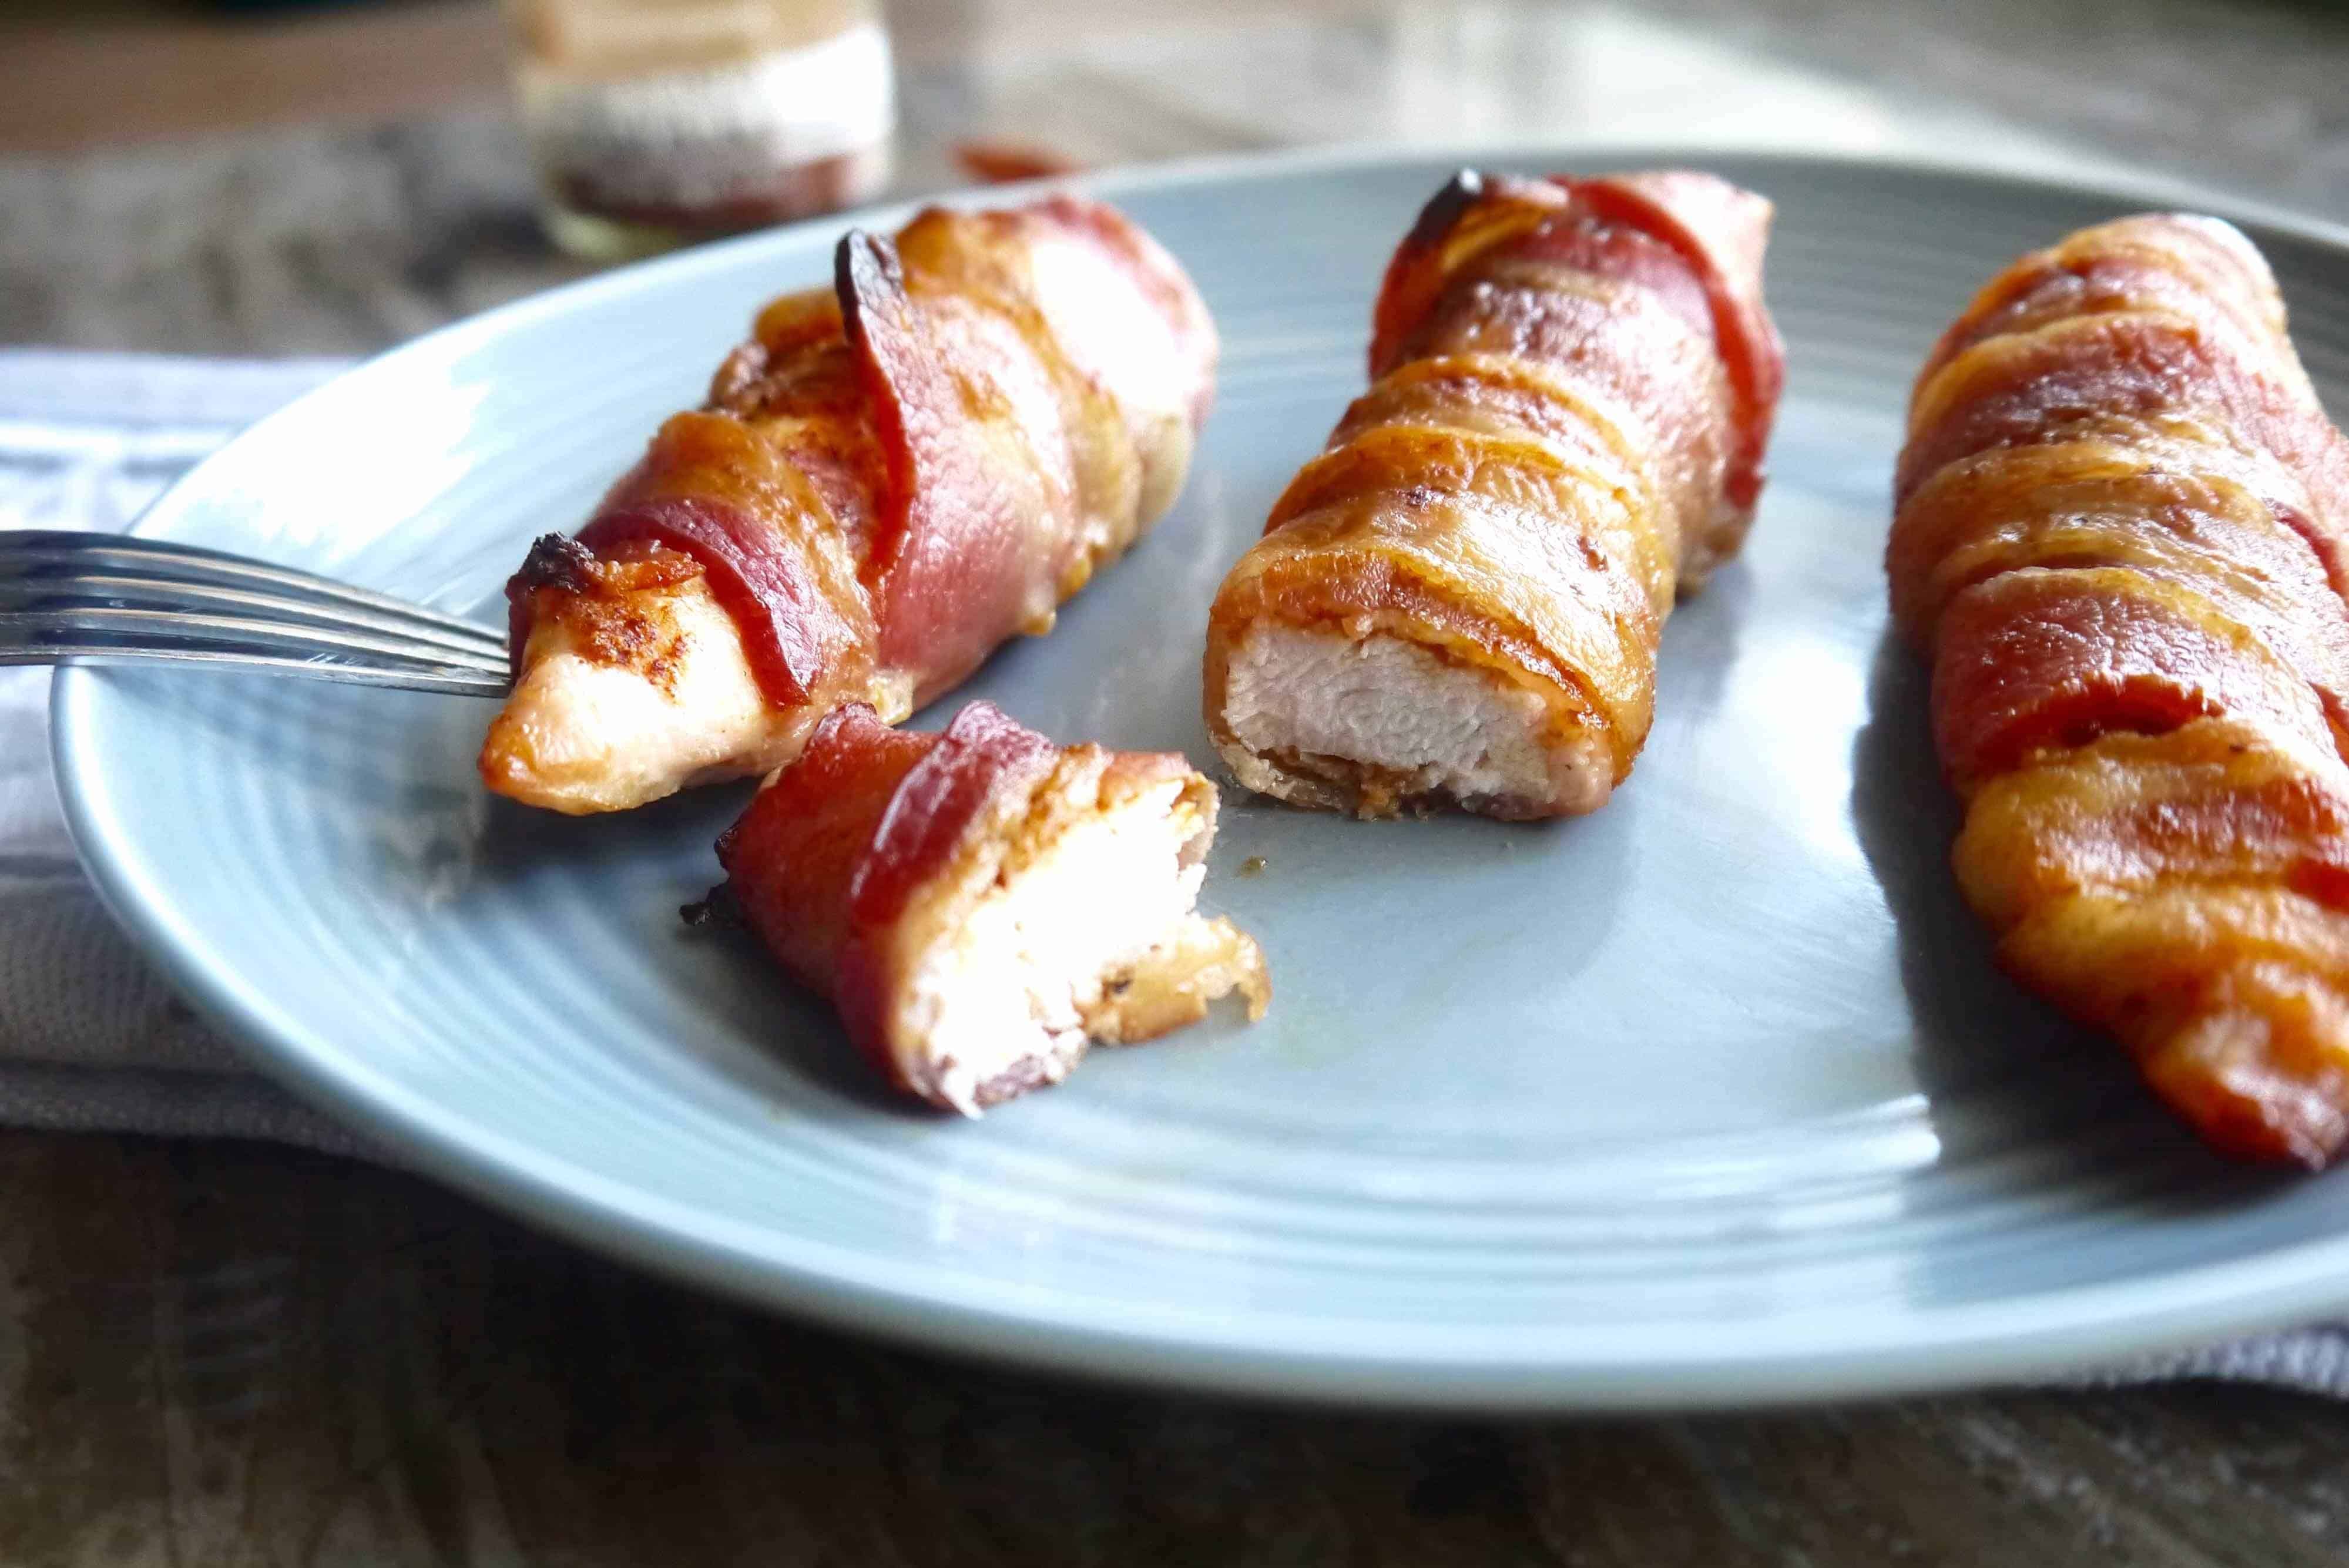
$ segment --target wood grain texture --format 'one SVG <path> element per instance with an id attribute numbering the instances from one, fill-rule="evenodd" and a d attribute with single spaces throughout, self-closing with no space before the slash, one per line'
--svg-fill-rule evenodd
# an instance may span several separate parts
<path id="1" fill-rule="evenodd" d="M 1844 74 L 1916 101 L 1955 98 L 2011 120 L 2058 132 L 2129 160 L 2246 195 L 2255 194 L 2338 220 L 2349 216 L 2349 129 L 2337 87 L 2349 65 L 2349 8 L 2333 0 L 2074 0 L 2054 6 L 2030 0 L 1884 0 L 1874 5 L 1828 0 L 1648 0 L 1645 15 L 1702 32 L 1724 45 Z M 1972 150 L 1961 142 L 1944 150 L 1951 157 Z"/>
<path id="2" fill-rule="evenodd" d="M 479 110 L 382 128 L 316 127 L 180 148 L 0 160 L 0 341 L 246 355 L 361 352 L 385 346 L 455 317 L 577 275 L 581 269 L 551 253 L 534 218 L 531 175 L 518 129 L 502 110 Z"/>
<path id="3" fill-rule="evenodd" d="M 2220 0 L 2084 0 L 2054 9 L 2025 0 L 1953 7 L 1913 0 L 1656 0 L 1638 11 L 1527 0 L 1329 1 L 1270 7 L 1195 0 L 1137 11 L 1083 12 L 1074 0 L 1026 5 L 942 0 L 900 9 L 901 191 L 914 195 L 961 182 L 949 150 L 961 138 L 1013 139 L 1097 165 L 1343 139 L 1443 142 L 1674 136 L 1807 138 L 1857 148 L 1910 139 L 1988 156 L 2013 149 L 1996 121 L 1949 106 L 1975 100 L 2030 131 L 2130 158 L 2152 155 L 2217 185 L 2349 215 L 2349 140 L 2334 87 L 2349 71 L 2349 11 Z M 160 145 L 0 158 L 0 341 L 246 353 L 367 352 L 447 320 L 579 274 L 539 234 L 528 158 L 508 107 L 466 65 L 464 105 L 374 124 L 357 119 Z M 428 53 L 402 52 L 381 46 L 425 102 L 448 97 Z M 486 36 L 477 3 L 426 10 Z M 2084 39 L 2098 44 L 2096 72 L 2076 69 Z M 395 95 L 381 86 L 354 98 L 354 112 Z"/>
<path id="4" fill-rule="evenodd" d="M 502 88 L 506 75 L 506 31 L 496 4 L 474 2 L 288 12 L 255 22 L 108 11 L 93 5 L 72 27 L 53 15 L 39 26 L 16 15 L 0 21 L 0 56 L 9 62 L 13 90 L 0 94 L 0 149 L 40 150 L 184 137 L 221 127 L 420 113 L 484 98 Z"/>
<path id="5" fill-rule="evenodd" d="M 419 1179 L 278 1147 L 0 1133 L 0 1563 L 10 1568 L 336 1564 L 1257 1564 L 1557 1563 L 1595 1568 L 2122 1563 L 2293 1568 L 2349 1559 L 2349 1406 L 2243 1387 L 2009 1393 L 1727 1418 L 1493 1423 L 1355 1416 L 1117 1390 L 906 1353 L 712 1302 L 544 1239 Z M 2336 105 L 2349 30 L 2326 13 L 2187 0 L 1941 7 L 1922 0 L 1658 0 L 1639 17 L 1592 6 L 1329 5 L 1276 14 L 1199 0 L 1122 28 L 1080 27 L 1053 5 L 939 5 L 905 32 L 908 189 L 948 183 L 953 138 L 1010 136 L 1098 162 L 1340 136 L 1520 137 L 1656 124 L 1729 93 L 1754 58 L 1809 61 L 1847 80 L 1975 96 L 2040 128 L 2125 150 L 2160 150 L 2199 176 L 2349 213 L 2349 143 Z M 492 100 L 385 125 L 305 127 L 183 146 L 0 160 L 0 340 L 243 353 L 363 351 L 576 273 L 539 238 L 521 139 Z M 1789 99 L 1816 126 L 1841 124 L 1852 104 L 1831 81 Z M 1616 81 L 1625 50 L 1656 63 L 1653 87 Z M 2086 38 L 2117 40 L 2086 80 L 2076 50 Z"/>
<path id="6" fill-rule="evenodd" d="M 775 1319 L 659 1283 L 523 1230 L 418 1178 L 271 1146 L 16 1135 L 0 1144 L 0 1557 L 16 1568 L 150 1562 L 233 1568 L 317 1563 L 1267 1564 L 1470 1563 L 1635 1565 L 2147 1563 L 2294 1568 L 2349 1554 L 2349 1409 L 2305 1397 L 2229 1387 L 1992 1395 L 1758 1417 L 1502 1423 L 1342 1415 L 1119 1390 L 938 1359 Z"/>

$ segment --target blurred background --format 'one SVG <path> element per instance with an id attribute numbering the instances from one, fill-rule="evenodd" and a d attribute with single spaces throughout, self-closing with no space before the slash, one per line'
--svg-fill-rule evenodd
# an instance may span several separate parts
<path id="1" fill-rule="evenodd" d="M 2349 212 L 2349 15 L 2327 0 L 1652 0 L 1640 5 L 1518 0 L 1089 3 L 1081 0 L 17 0 L 0 15 L 0 341 L 246 353 L 339 353 L 369 349 L 627 253 L 880 194 L 917 194 L 983 177 L 1340 140 L 1432 142 L 1686 139 L 1963 157 L 2023 165 L 2142 166 L 2337 218 Z"/>

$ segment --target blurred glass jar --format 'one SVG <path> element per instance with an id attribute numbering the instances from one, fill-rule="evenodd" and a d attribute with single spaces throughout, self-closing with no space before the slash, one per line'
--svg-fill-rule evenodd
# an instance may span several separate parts
<path id="1" fill-rule="evenodd" d="M 875 0 L 508 0 L 518 36 L 520 106 L 555 243 L 575 253 L 608 260 L 825 211 L 871 198 L 888 179 L 895 103 L 890 46 Z"/>

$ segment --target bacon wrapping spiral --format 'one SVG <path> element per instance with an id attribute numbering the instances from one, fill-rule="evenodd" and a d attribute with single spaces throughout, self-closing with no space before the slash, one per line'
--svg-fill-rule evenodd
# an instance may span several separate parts
<path id="1" fill-rule="evenodd" d="M 2014 263 L 1979 294 L 1925 361 L 1912 399 L 1887 561 L 1893 604 L 1902 633 L 1931 663 L 1934 735 L 1949 781 L 1967 805 L 1954 870 L 2010 973 L 2073 1016 L 2122 1040 L 2154 1088 L 2214 1147 L 2236 1156 L 2322 1167 L 2349 1142 L 2349 608 L 2344 608 L 2343 530 L 2349 521 L 2349 445 L 2327 419 L 2288 338 L 2283 304 L 2263 258 L 2238 231 L 2214 218 L 2151 214 L 2088 228 Z"/>
<path id="2" fill-rule="evenodd" d="M 967 706 L 941 734 L 891 729 L 864 704 L 838 708 L 819 722 L 801 756 L 770 782 L 718 844 L 728 898 L 795 978 L 832 998 L 850 1037 L 901 1090 L 966 1115 L 1066 1076 L 1092 1042 L 1135 1043 L 1199 1021 L 1211 1003 L 1238 989 L 1255 1019 L 1269 1002 L 1269 978 L 1257 944 L 1226 920 L 1194 913 L 1218 807 L 1216 788 L 1178 756 L 1059 746 L 982 702 Z"/>
<path id="3" fill-rule="evenodd" d="M 1660 629 L 1675 602 L 1741 546 L 1762 484 L 1762 461 L 1783 377 L 1783 351 L 1760 294 L 1771 203 L 1708 174 L 1671 171 L 1541 181 L 1462 173 L 1430 201 L 1392 260 L 1376 304 L 1369 360 L 1372 384 L 1272 508 L 1264 536 L 1231 570 L 1212 608 L 1204 679 L 1206 717 L 1217 748 L 1242 784 L 1300 805 L 1378 816 L 1447 804 L 1513 820 L 1580 813 L 1599 807 L 1627 775 L 1651 728 Z"/>
<path id="4" fill-rule="evenodd" d="M 792 758 L 826 711 L 859 700 L 893 720 L 955 685 L 1014 633 L 1049 632 L 1058 606 L 1173 504 L 1210 401 L 1217 341 L 1204 304 L 1178 264 L 1139 228 L 1109 207 L 1061 195 L 1006 211 L 924 211 L 891 240 L 853 231 L 837 247 L 833 286 L 777 298 L 717 373 L 704 407 L 672 417 L 576 538 L 543 537 L 508 587 L 516 686 L 485 738 L 479 770 L 492 790 L 574 814 L 630 808 L 700 781 L 766 773 Z"/>

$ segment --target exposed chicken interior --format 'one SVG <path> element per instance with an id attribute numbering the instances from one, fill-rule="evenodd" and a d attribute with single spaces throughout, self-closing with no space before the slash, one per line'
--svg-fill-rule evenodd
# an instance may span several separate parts
<path id="1" fill-rule="evenodd" d="M 1266 993 L 1262 958 L 1252 940 L 1224 921 L 1195 913 L 1212 832 L 1213 786 L 1195 776 L 1156 780 L 1130 794 L 1074 813 L 1049 805 L 1032 815 L 1027 831 L 976 843 L 942 895 L 906 924 L 898 951 L 912 955 L 891 1033 L 915 1057 L 900 1066 L 933 1099 L 968 1114 L 1028 1088 L 1061 1080 L 1094 1039 L 1129 1044 L 1198 1020 L 1209 1004 L 1237 988 L 1247 992 L 1252 1016 L 1261 1012 Z M 1080 747 L 1041 794 L 1088 789 L 1099 779 L 1102 752 Z"/>
<path id="2" fill-rule="evenodd" d="M 1231 653 L 1223 712 L 1234 739 L 1218 749 L 1243 785 L 1305 803 L 1379 815 L 1437 805 L 1454 805 L 1503 818 L 1529 818 L 1588 810 L 1603 800 L 1611 784 L 1613 757 L 1598 736 L 1561 727 L 1542 693 L 1493 670 L 1450 661 L 1421 643 L 1382 632 L 1267 624 L 1253 625 Z"/>
<path id="3" fill-rule="evenodd" d="M 1436 193 L 1395 253 L 1373 308 L 1370 386 L 1270 508 L 1264 534 L 1228 573 L 1209 612 L 1202 705 L 1211 739 L 1241 783 L 1299 805 L 1377 817 L 1450 806 L 1511 820 L 1595 810 L 1628 776 L 1652 725 L 1661 628 L 1677 603 L 1738 547 L 1752 519 L 1784 362 L 1760 296 L 1760 263 L 1772 209 L 1766 200 L 1702 173 L 1668 172 L 1536 181 L 1464 173 Z"/>
<path id="4" fill-rule="evenodd" d="M 1178 755 L 1060 746 L 982 702 L 968 705 L 940 732 L 891 729 L 861 703 L 838 708 L 818 724 L 799 758 L 778 772 L 717 845 L 730 903 L 790 973 L 833 999 L 850 1040 L 899 1091 L 965 1115 L 1065 1077 L 1091 1044 L 1143 1041 L 1201 1020 L 1213 1001 L 1239 990 L 1256 1018 L 1270 998 L 1266 963 L 1256 943 L 1226 921 L 1195 913 L 1217 811 L 1216 788 Z"/>

